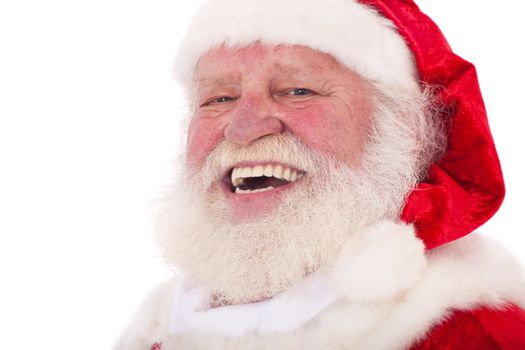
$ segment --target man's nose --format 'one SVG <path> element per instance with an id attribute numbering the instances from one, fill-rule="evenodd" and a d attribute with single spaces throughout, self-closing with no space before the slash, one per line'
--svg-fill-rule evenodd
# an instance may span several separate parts
<path id="1" fill-rule="evenodd" d="M 280 117 L 279 111 L 271 97 L 263 98 L 245 98 L 243 101 L 242 97 L 232 114 L 228 125 L 224 131 L 225 138 L 230 141 L 239 145 L 246 146 L 257 140 L 266 136 L 281 134 L 284 130 L 284 126 Z"/>

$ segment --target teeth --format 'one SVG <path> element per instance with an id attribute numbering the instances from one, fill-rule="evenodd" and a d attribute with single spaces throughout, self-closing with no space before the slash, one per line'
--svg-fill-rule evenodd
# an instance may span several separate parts
<path id="1" fill-rule="evenodd" d="M 238 186 L 239 185 L 238 180 L 240 180 L 238 176 L 237 176 L 239 168 L 234 168 L 231 176 L 232 182 L 234 186 Z"/>
<path id="2" fill-rule="evenodd" d="M 232 173 L 232 177 L 231 175 L 233 185 L 237 187 L 242 184 L 243 184 L 242 169 L 243 168 L 235 168 Z"/>
<path id="3" fill-rule="evenodd" d="M 270 186 L 269 187 L 255 190 L 241 190 L 241 189 L 237 187 L 235 191 L 235 193 L 239 194 L 243 194 L 256 193 L 268 191 L 274 188 L 275 187 Z"/>
<path id="4" fill-rule="evenodd" d="M 273 166 L 271 165 L 266 165 L 264 169 L 264 176 L 268 177 L 272 177 L 273 175 Z"/>
<path id="5" fill-rule="evenodd" d="M 283 167 L 280 165 L 276 165 L 273 172 L 273 176 L 280 179 L 282 178 L 283 171 Z"/>
<path id="6" fill-rule="evenodd" d="M 291 170 L 290 168 L 286 168 L 285 170 L 284 168 L 284 174 L 283 172 L 282 178 L 286 180 L 291 182 Z"/>
<path id="7" fill-rule="evenodd" d="M 254 190 L 250 191 L 253 193 L 264 192 L 272 189 L 275 187 L 270 186 L 269 187 L 261 189 Z"/>
<path id="8" fill-rule="evenodd" d="M 248 167 L 244 167 L 246 168 L 242 168 L 242 171 L 241 176 L 244 178 L 252 177 L 252 168 Z"/>
<path id="9" fill-rule="evenodd" d="M 244 184 L 244 179 L 252 177 L 259 177 L 263 176 L 270 177 L 274 177 L 279 179 L 283 179 L 289 182 L 294 182 L 304 176 L 304 173 L 298 171 L 282 165 L 265 164 L 263 165 L 257 165 L 253 167 L 241 167 L 233 169 L 231 177 L 232 184 L 237 188 L 235 192 L 241 194 L 246 193 L 261 192 L 269 189 L 273 189 L 272 187 L 252 191 L 248 190 L 240 190 L 238 187 Z"/>
<path id="10" fill-rule="evenodd" d="M 298 176 L 296 171 L 292 171 L 291 176 L 291 180 L 289 181 L 294 182 L 297 180 Z"/>
<path id="11" fill-rule="evenodd" d="M 254 167 L 252 171 L 252 176 L 254 177 L 258 177 L 263 176 L 264 172 L 264 169 L 262 165 L 257 165 L 259 166 Z"/>

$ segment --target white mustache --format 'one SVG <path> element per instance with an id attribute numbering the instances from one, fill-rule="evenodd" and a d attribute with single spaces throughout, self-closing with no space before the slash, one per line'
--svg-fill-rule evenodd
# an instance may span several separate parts
<path id="1" fill-rule="evenodd" d="M 330 157 L 318 155 L 298 139 L 291 135 L 275 135 L 262 138 L 247 146 L 242 146 L 223 140 L 212 152 L 206 159 L 201 167 L 192 164 L 190 172 L 194 178 L 207 188 L 215 181 L 222 178 L 230 169 L 240 163 L 247 161 L 261 162 L 266 163 L 271 162 L 282 163 L 297 169 L 303 170 L 309 173 L 314 173 L 320 163 L 319 159 L 322 157 L 324 162 Z"/>

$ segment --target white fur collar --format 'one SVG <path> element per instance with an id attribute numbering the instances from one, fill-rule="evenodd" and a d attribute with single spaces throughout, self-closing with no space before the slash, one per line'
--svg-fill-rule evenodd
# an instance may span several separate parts
<path id="1" fill-rule="evenodd" d="M 170 329 L 171 333 L 182 335 L 194 332 L 223 337 L 238 338 L 247 334 L 268 335 L 293 332 L 302 327 L 342 297 L 342 293 L 333 288 L 329 276 L 322 271 L 318 271 L 307 278 L 296 287 L 268 300 L 248 304 L 227 306 L 215 308 L 210 307 L 211 293 L 204 288 L 193 285 L 189 279 L 183 279 L 178 285 L 174 294 Z"/>
<path id="2" fill-rule="evenodd" d="M 162 350 L 181 349 L 316 349 L 320 348 L 341 349 L 404 349 L 421 337 L 453 309 L 471 309 L 481 305 L 496 306 L 509 302 L 525 308 L 525 275 L 516 260 L 501 245 L 477 235 L 473 235 L 425 253 L 422 242 L 417 239 L 411 226 L 389 222 L 384 222 L 370 227 L 351 237 L 345 246 L 340 257 L 331 269 L 330 286 L 341 294 L 341 298 L 295 332 L 283 334 L 263 335 L 253 334 L 238 338 L 215 337 L 206 332 L 190 333 L 180 336 L 170 334 L 169 317 L 164 310 L 172 304 L 174 290 L 173 281 L 168 287 L 160 288 L 163 298 L 152 296 L 148 310 L 149 315 L 138 315 L 140 319 L 121 344 L 127 345 L 116 349 L 146 349 L 156 342 L 163 342 Z M 161 317 L 154 313 L 155 308 L 157 313 L 162 309 Z"/>

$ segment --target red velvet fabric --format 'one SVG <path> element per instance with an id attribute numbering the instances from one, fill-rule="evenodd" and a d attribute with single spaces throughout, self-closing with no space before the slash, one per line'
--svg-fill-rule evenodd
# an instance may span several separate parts
<path id="1" fill-rule="evenodd" d="M 494 350 L 498 349 L 503 350 L 516 350 L 525 349 L 525 312 L 515 306 L 510 306 L 503 310 L 498 310 L 483 308 L 471 311 L 457 311 L 445 321 L 432 329 L 423 339 L 411 347 L 410 350 Z"/>
<path id="2" fill-rule="evenodd" d="M 418 235 L 429 249 L 436 247 L 459 238 L 471 232 L 484 223 L 497 211 L 503 199 L 505 190 L 500 164 L 488 124 L 486 113 L 474 66 L 453 53 L 441 32 L 432 20 L 422 13 L 412 0 L 361 0 L 361 2 L 375 9 L 394 23 L 414 53 L 421 81 L 442 87 L 442 99 L 452 112 L 450 124 L 448 149 L 444 157 L 438 163 L 431 166 L 428 178 L 414 189 L 407 199 L 401 218 L 405 222 L 414 223 Z"/>

